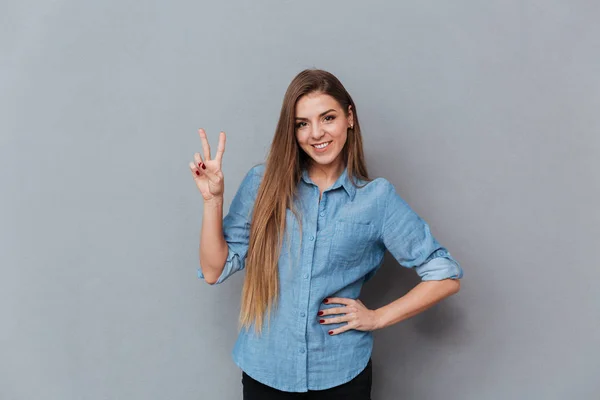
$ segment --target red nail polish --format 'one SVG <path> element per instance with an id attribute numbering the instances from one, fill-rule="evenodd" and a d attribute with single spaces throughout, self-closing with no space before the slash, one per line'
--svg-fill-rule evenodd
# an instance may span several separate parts
<path id="1" fill-rule="evenodd" d="M 324 312 L 323 311 L 319 311 L 318 314 L 320 316 L 324 314 Z"/>
<path id="2" fill-rule="evenodd" d="M 196 173 L 196 175 L 200 175 L 200 172 L 199 171 L 195 171 Z"/>
<path id="3" fill-rule="evenodd" d="M 328 334 L 331 335 L 333 334 L 333 331 L 329 331 Z"/>
<path id="4" fill-rule="evenodd" d="M 319 321 L 320 323 L 324 323 L 326 321 L 324 319 L 320 319 Z"/>
<path id="5" fill-rule="evenodd" d="M 202 163 L 202 167 L 201 165 L 202 169 L 206 169 L 206 165 Z"/>
<path id="6" fill-rule="evenodd" d="M 328 303 L 329 299 L 325 299 L 324 302 L 324 303 Z"/>

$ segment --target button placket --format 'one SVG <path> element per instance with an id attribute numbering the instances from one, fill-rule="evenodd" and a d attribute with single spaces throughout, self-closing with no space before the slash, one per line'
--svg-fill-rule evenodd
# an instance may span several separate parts
<path id="1" fill-rule="evenodd" d="M 309 279 L 314 259 L 314 255 L 316 242 L 316 232 L 319 221 L 320 204 L 318 203 L 319 189 L 315 185 L 317 200 L 317 206 L 315 211 L 314 204 L 306 213 L 308 220 L 303 223 L 305 239 L 304 251 L 302 257 L 304 261 L 302 268 L 304 270 L 303 277 L 304 279 L 300 281 L 300 301 L 298 305 L 300 311 L 298 315 L 300 316 L 299 321 L 300 328 L 299 332 L 303 332 L 303 341 L 302 346 L 298 349 L 300 356 L 298 360 L 300 370 L 304 371 L 308 370 L 306 350 L 308 345 L 306 334 L 308 321 L 308 317 L 310 281 Z M 306 371 L 303 378 L 304 385 L 308 385 L 308 377 Z"/>
<path id="2" fill-rule="evenodd" d="M 322 196 L 321 200 L 319 203 L 317 219 L 317 231 L 320 231 L 325 225 L 325 215 L 326 215 L 325 211 L 327 199 L 327 192 L 324 192 Z"/>

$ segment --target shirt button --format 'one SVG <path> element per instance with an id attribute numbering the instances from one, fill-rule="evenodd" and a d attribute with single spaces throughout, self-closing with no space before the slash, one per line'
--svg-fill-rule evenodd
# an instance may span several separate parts
<path id="1" fill-rule="evenodd" d="M 309 275 L 306 273 L 305 275 L 304 273 L 304 277 L 303 275 L 304 279 L 308 279 Z"/>
<path id="2" fill-rule="evenodd" d="M 312 234 L 309 239 L 312 241 L 314 240 L 314 236 Z"/>
<path id="3" fill-rule="evenodd" d="M 301 317 L 305 317 L 306 313 L 305 315 L 305 312 L 301 312 L 300 315 Z"/>
<path id="4" fill-rule="evenodd" d="M 321 217 L 324 217 L 325 215 L 324 211 L 323 213 L 322 211 L 320 214 Z"/>
<path id="5" fill-rule="evenodd" d="M 305 354 L 305 348 L 304 350 L 303 348 L 298 351 L 303 354 L 304 352 Z"/>

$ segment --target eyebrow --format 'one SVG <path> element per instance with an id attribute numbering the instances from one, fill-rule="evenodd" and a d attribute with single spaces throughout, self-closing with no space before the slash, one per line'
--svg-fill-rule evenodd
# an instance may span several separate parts
<path id="1" fill-rule="evenodd" d="M 319 117 L 322 117 L 332 111 L 337 111 L 334 109 L 330 109 L 320 114 Z M 309 120 L 306 118 L 297 117 L 294 119 L 299 120 Z"/>

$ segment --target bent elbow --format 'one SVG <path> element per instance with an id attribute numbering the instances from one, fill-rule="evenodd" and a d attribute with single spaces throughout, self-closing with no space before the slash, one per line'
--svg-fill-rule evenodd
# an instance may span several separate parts
<path id="1" fill-rule="evenodd" d="M 202 277 L 205 282 L 210 285 L 215 285 L 218 281 L 219 276 L 211 273 L 207 273 L 207 274 L 202 273 Z"/>
<path id="2" fill-rule="evenodd" d="M 198 269 L 198 277 L 205 281 L 208 285 L 213 285 L 217 283 L 219 278 L 219 274 L 217 274 L 209 269 L 210 268 L 206 267 L 206 271 L 203 270 L 202 264 L 201 263 Z"/>
<path id="3" fill-rule="evenodd" d="M 460 290 L 461 284 L 459 279 L 450 279 L 450 280 L 452 283 L 452 293 L 450 294 L 455 294 L 459 292 Z"/>

